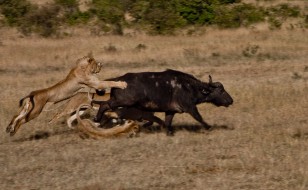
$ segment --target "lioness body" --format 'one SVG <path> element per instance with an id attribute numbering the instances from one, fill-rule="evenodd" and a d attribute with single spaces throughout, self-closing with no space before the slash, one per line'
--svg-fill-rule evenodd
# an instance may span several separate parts
<path id="1" fill-rule="evenodd" d="M 127 136 L 135 136 L 139 129 L 139 127 L 134 121 L 128 120 L 122 125 L 118 125 L 112 128 L 106 129 L 104 129 L 98 128 L 98 124 L 88 119 L 81 119 L 79 114 L 81 108 L 85 108 L 85 107 L 93 109 L 92 105 L 86 104 L 82 104 L 77 108 L 76 115 L 78 123 L 77 128 L 81 133 L 82 136 L 85 137 L 96 139 L 100 139 L 104 138 L 120 136 L 126 135 Z"/>

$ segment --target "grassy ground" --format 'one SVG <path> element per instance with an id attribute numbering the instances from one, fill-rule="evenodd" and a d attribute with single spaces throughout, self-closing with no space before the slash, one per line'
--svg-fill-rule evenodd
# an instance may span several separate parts
<path id="1" fill-rule="evenodd" d="M 139 35 L 132 37 L 122 37 L 110 36 L 92 37 L 84 33 L 62 39 L 43 39 L 35 37 L 20 38 L 15 32 L 2 29 L 0 33 L 0 86 L 2 87 L 0 105 L 0 189 L 179 189 L 308 189 L 308 117 L 308 90 L 307 86 L 308 74 L 308 43 L 307 32 L 300 29 L 274 31 L 254 29 L 222 30 L 208 29 L 203 36 L 179 37 L 158 37 Z M 18 100 L 31 91 L 49 86 L 64 78 L 77 59 L 90 52 L 94 53 L 95 58 L 104 61 L 103 71 L 99 74 L 102 79 L 123 74 L 127 72 L 152 71 L 160 71 L 170 68 L 190 73 L 204 81 L 208 81 L 208 74 L 212 75 L 214 81 L 221 81 L 234 99 L 234 105 L 229 108 L 218 108 L 208 104 L 199 105 L 199 109 L 206 121 L 214 126 L 212 131 L 199 130 L 199 124 L 186 114 L 177 114 L 174 120 L 174 125 L 177 129 L 175 137 L 167 137 L 164 132 L 141 132 L 140 137 L 132 138 L 107 139 L 102 141 L 80 139 L 76 132 L 68 128 L 60 121 L 53 125 L 47 125 L 55 111 L 44 112 L 36 119 L 21 127 L 14 138 L 5 133 L 5 129 L 12 117 L 18 111 Z"/>

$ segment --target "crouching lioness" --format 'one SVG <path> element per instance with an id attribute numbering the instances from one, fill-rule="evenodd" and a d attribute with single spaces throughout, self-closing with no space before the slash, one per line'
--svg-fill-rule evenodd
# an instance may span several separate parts
<path id="1" fill-rule="evenodd" d="M 56 103 L 69 98 L 73 96 L 81 89 L 85 87 L 91 87 L 97 89 L 112 88 L 110 87 L 121 88 L 126 88 L 127 84 L 126 82 L 104 81 L 99 80 L 96 75 L 101 70 L 102 64 L 97 62 L 93 57 L 86 56 L 78 60 L 75 67 L 71 69 L 71 70 L 65 79 L 59 82 L 53 86 L 44 89 L 38 90 L 32 92 L 28 95 L 21 99 L 19 103 L 21 108 L 20 112 L 12 118 L 12 119 L 6 130 L 11 136 L 15 134 L 21 125 L 37 117 L 42 111 L 47 102 L 51 102 Z"/>

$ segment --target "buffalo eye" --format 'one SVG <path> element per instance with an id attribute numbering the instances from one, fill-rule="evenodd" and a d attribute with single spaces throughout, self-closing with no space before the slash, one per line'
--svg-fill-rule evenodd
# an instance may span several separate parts
<path id="1" fill-rule="evenodd" d="M 208 90 L 204 89 L 202 89 L 202 93 L 206 95 L 208 95 L 210 92 Z"/>

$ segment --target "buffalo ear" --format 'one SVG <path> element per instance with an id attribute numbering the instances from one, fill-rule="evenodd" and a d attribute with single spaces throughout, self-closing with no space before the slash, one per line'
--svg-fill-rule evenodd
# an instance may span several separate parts
<path id="1" fill-rule="evenodd" d="M 210 74 L 209 76 L 209 82 L 211 85 L 212 82 L 212 78 Z"/>

